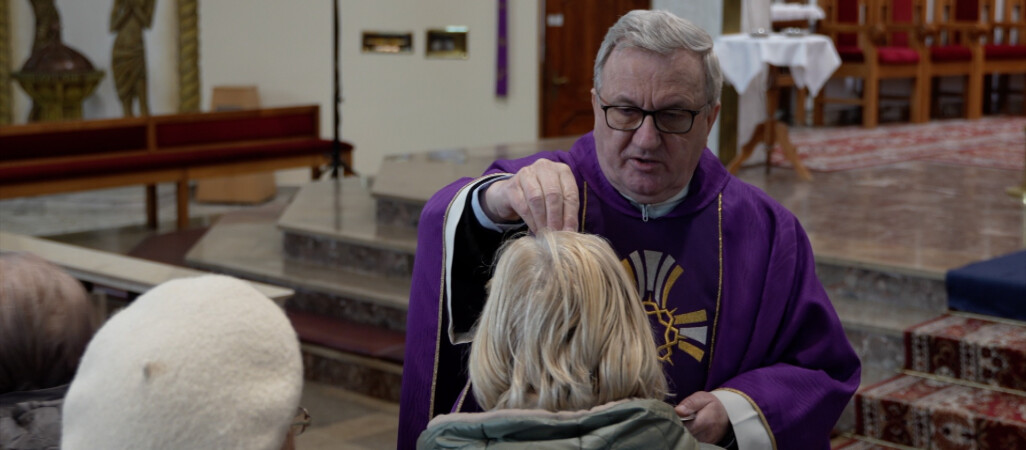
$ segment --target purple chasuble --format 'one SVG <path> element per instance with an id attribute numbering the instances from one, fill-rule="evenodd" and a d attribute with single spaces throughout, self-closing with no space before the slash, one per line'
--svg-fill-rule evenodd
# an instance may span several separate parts
<path id="1" fill-rule="evenodd" d="M 580 223 L 582 231 L 607 237 L 635 280 L 651 325 L 672 394 L 667 401 L 674 405 L 695 391 L 727 389 L 744 396 L 760 415 L 777 448 L 829 448 L 829 433 L 860 382 L 860 363 L 844 333 L 838 317 L 814 271 L 814 259 L 807 236 L 792 213 L 758 189 L 729 175 L 715 155 L 705 149 L 684 201 L 664 217 L 643 220 L 642 214 L 610 185 L 598 167 L 593 136 L 589 133 L 577 141 L 569 152 L 544 152 L 523 159 L 495 162 L 486 173 L 512 173 L 538 159 L 546 158 L 568 164 L 576 176 L 581 197 Z M 483 304 L 490 260 L 502 236 L 479 227 L 469 208 L 469 193 L 482 179 L 461 179 L 437 192 L 426 205 L 421 216 L 408 316 L 400 416 L 399 448 L 412 448 L 431 417 L 456 410 L 477 410 L 471 394 L 461 405 L 456 402 L 467 383 L 466 356 L 469 345 L 465 343 Z"/>

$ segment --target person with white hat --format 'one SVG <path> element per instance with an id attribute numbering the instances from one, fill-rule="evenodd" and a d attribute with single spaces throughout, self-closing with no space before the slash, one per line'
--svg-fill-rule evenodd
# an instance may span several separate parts
<path id="1" fill-rule="evenodd" d="M 180 449 L 184 448 L 225 449 L 268 449 L 291 448 L 291 426 L 297 410 L 302 389 L 303 371 L 298 339 L 284 312 L 273 302 L 244 281 L 227 276 L 211 275 L 169 281 L 150 290 L 109 320 L 91 340 L 65 400 L 62 449 Z"/>

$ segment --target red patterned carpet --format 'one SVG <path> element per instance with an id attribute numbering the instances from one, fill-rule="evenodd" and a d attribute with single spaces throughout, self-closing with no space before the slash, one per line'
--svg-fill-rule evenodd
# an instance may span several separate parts
<path id="1" fill-rule="evenodd" d="M 995 169 L 1022 170 L 1026 156 L 1026 117 L 987 117 L 979 120 L 940 120 L 922 124 L 899 124 L 883 125 L 873 129 L 864 129 L 858 126 L 791 128 L 790 136 L 806 166 L 813 171 L 828 172 L 876 166 L 914 160 L 925 160 L 944 163 L 971 165 Z M 771 156 L 772 164 L 784 167 L 790 166 L 778 147 Z"/>
<path id="2" fill-rule="evenodd" d="M 854 449 L 879 448 L 859 439 L 868 437 L 870 442 L 895 444 L 906 447 L 938 449 L 1026 449 L 1026 347 L 1026 326 L 1020 322 L 997 322 L 975 317 L 946 315 L 909 328 L 905 334 L 906 358 L 905 373 L 860 390 L 856 397 L 856 434 L 853 440 L 833 448 Z"/>

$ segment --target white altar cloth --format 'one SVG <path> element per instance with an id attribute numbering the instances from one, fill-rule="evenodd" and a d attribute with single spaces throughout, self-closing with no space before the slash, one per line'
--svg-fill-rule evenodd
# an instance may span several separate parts
<path id="1" fill-rule="evenodd" d="M 747 34 L 722 35 L 715 39 L 714 51 L 720 62 L 724 76 L 735 88 L 738 93 L 744 93 L 750 88 L 754 79 L 765 79 L 769 65 L 788 67 L 797 86 L 808 88 L 811 95 L 815 96 L 834 72 L 840 65 L 840 58 L 832 42 L 828 37 L 821 35 L 786 36 L 781 34 L 771 34 L 766 37 L 754 37 Z"/>

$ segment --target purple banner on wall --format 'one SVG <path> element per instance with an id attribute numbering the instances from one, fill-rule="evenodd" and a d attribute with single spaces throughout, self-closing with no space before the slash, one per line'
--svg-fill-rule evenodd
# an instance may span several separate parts
<path id="1" fill-rule="evenodd" d="M 498 97 L 507 97 L 508 91 L 508 57 L 507 48 L 508 44 L 507 37 L 507 0 L 497 0 L 498 4 L 497 42 L 496 77 L 496 86 L 495 95 Z"/>

